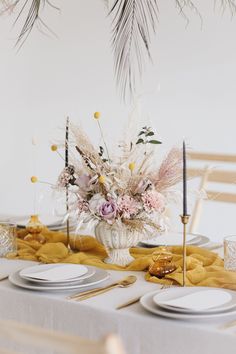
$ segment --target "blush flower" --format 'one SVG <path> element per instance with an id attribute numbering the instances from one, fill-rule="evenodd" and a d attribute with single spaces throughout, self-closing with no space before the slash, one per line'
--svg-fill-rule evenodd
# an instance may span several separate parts
<path id="1" fill-rule="evenodd" d="M 99 211 L 100 211 L 100 216 L 109 223 L 112 223 L 114 220 L 117 214 L 117 207 L 114 201 L 113 200 L 109 200 L 102 204 Z"/>
<path id="2" fill-rule="evenodd" d="M 140 206 L 138 202 L 133 198 L 127 195 L 126 195 L 119 197 L 117 203 L 119 213 L 124 217 L 124 218 L 129 219 L 133 216 L 137 214 L 140 208 Z"/>
<path id="3" fill-rule="evenodd" d="M 98 193 L 96 194 L 90 199 L 89 204 L 89 208 L 92 213 L 98 214 L 100 213 L 100 209 L 102 205 L 106 202 L 106 199 L 100 194 Z"/>
<path id="4" fill-rule="evenodd" d="M 58 181 L 57 183 L 58 187 L 64 188 L 71 184 L 73 185 L 75 180 L 74 175 L 75 171 L 74 166 L 70 165 L 67 167 L 65 167 L 59 176 Z"/>
<path id="5" fill-rule="evenodd" d="M 78 176 L 75 181 L 75 184 L 80 188 L 84 190 L 89 190 L 90 186 L 90 176 L 86 175 L 87 174 L 83 174 L 79 176 Z"/>
<path id="6" fill-rule="evenodd" d="M 144 206 L 145 211 L 150 212 L 148 213 L 153 212 L 155 211 L 161 213 L 164 211 L 165 207 L 165 200 L 164 196 L 160 193 L 154 190 L 150 190 L 142 194 L 141 198 Z"/>
<path id="7" fill-rule="evenodd" d="M 82 199 L 80 199 L 79 201 L 78 199 L 77 208 L 79 215 L 82 212 L 87 212 L 89 210 L 89 206 L 87 201 Z"/>

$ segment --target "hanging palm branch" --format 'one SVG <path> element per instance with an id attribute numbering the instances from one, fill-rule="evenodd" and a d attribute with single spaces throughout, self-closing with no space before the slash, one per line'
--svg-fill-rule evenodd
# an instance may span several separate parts
<path id="1" fill-rule="evenodd" d="M 143 71 L 146 57 L 151 61 L 150 45 L 151 47 L 151 37 L 152 33 L 155 33 L 158 20 L 158 0 L 113 0 L 109 14 L 112 18 L 112 41 L 114 57 L 114 66 L 117 84 L 118 87 L 124 100 L 128 97 L 132 97 L 136 90 L 137 78 L 141 78 Z M 201 16 L 192 0 L 174 0 L 175 3 L 180 13 L 187 19 L 184 10 L 187 7 L 191 9 L 201 17 Z M 228 6 L 232 13 L 236 12 L 236 0 L 219 0 L 223 9 L 227 8 Z"/>
<path id="2" fill-rule="evenodd" d="M 127 97 L 131 97 L 135 94 L 138 79 L 142 77 L 146 58 L 151 59 L 151 36 L 155 33 L 158 20 L 158 0 L 102 0 L 109 7 L 110 4 L 109 16 L 112 18 L 112 42 L 114 57 L 114 66 L 117 83 L 124 101 Z M 0 0 L 0 14 L 7 11 L 12 12 L 15 8 L 18 14 L 15 22 L 25 16 L 24 24 L 18 37 L 16 45 L 21 47 L 31 32 L 35 24 L 38 24 L 39 29 L 45 28 L 50 31 L 48 27 L 41 18 L 40 15 L 44 8 L 48 5 L 58 10 L 49 0 Z M 173 0 L 180 13 L 186 18 L 184 9 L 187 7 L 194 11 L 200 15 L 195 4 L 195 0 Z M 236 11 L 236 0 L 214 0 L 216 4 L 218 3 L 223 11 L 228 8 L 233 15 Z"/>
<path id="3" fill-rule="evenodd" d="M 6 11 L 12 11 L 19 8 L 17 17 L 14 23 L 17 23 L 20 18 L 26 15 L 23 26 L 19 35 L 16 43 L 16 47 L 20 48 L 24 43 L 27 38 L 31 32 L 35 24 L 38 24 L 40 31 L 43 27 L 51 32 L 51 31 L 41 18 L 40 15 L 41 11 L 45 8 L 45 5 L 48 5 L 56 9 L 59 9 L 48 0 L 25 0 L 21 7 L 22 0 L 12 0 L 14 1 L 6 0 L 2 0 L 3 9 L 6 13 Z"/>
<path id="4" fill-rule="evenodd" d="M 137 73 L 142 76 L 145 54 L 151 59 L 150 48 L 151 36 L 151 32 L 155 32 L 158 15 L 158 8 L 156 0 L 149 0 L 145 1 L 141 0 L 116 0 L 111 8 L 110 13 L 113 19 L 113 29 L 112 27 L 113 39 L 112 41 L 115 61 L 114 64 L 117 81 L 117 83 L 121 90 L 124 99 L 127 93 L 133 94 L 135 90 Z"/>

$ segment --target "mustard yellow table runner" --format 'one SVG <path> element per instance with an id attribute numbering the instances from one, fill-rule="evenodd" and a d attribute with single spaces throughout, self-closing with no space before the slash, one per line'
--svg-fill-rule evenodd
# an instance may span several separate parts
<path id="1" fill-rule="evenodd" d="M 105 248 L 94 238 L 90 236 L 78 236 L 71 244 L 73 252 L 69 251 L 65 244 L 66 242 L 66 235 L 61 232 L 53 232 L 46 229 L 41 233 L 47 242 L 43 245 L 35 240 L 28 241 L 18 238 L 18 251 L 14 254 L 9 255 L 9 258 L 39 261 L 45 263 L 58 263 L 62 262 L 67 263 L 85 264 L 106 269 L 133 271 L 147 271 L 152 262 L 152 254 L 157 248 L 131 248 L 130 252 L 134 259 L 132 263 L 125 267 L 103 263 L 107 255 Z M 205 286 L 226 288 L 236 290 L 236 272 L 231 272 L 224 270 L 224 262 L 216 253 L 194 246 L 187 246 L 187 267 L 186 286 Z M 182 247 L 178 246 L 169 247 L 173 255 L 173 261 L 177 267 L 177 270 L 161 279 L 152 276 L 147 272 L 145 276 L 147 281 L 159 283 L 165 283 L 182 284 Z"/>

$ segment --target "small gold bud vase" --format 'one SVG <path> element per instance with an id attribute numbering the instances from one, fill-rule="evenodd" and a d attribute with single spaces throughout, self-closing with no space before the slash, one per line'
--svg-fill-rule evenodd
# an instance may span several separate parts
<path id="1" fill-rule="evenodd" d="M 165 275 L 169 274 L 175 271 L 176 270 L 176 266 L 175 265 L 172 261 L 173 257 L 172 253 L 168 251 L 168 249 L 164 247 L 162 247 L 157 251 L 155 251 L 152 255 L 153 264 L 149 266 L 149 273 L 154 276 L 161 278 L 165 277 Z"/>
<path id="2" fill-rule="evenodd" d="M 26 226 L 27 236 L 24 237 L 24 240 L 29 241 L 35 240 L 41 243 L 45 243 L 46 240 L 45 240 L 44 236 L 40 235 L 43 230 L 45 227 L 41 222 L 39 219 L 38 215 L 31 215 L 30 219 L 27 225 Z"/>

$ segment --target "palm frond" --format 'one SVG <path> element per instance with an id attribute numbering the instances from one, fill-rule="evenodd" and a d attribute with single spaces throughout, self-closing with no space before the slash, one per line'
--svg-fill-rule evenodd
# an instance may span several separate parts
<path id="1" fill-rule="evenodd" d="M 112 41 L 115 61 L 114 65 L 118 88 L 120 87 L 123 98 L 126 98 L 127 93 L 133 94 L 136 86 L 136 73 L 138 72 L 141 77 L 144 65 L 144 58 L 146 54 L 151 59 L 150 50 L 151 32 L 155 32 L 156 24 L 158 16 L 158 8 L 156 0 L 149 0 L 145 1 L 141 0 L 115 0 L 110 10 L 109 14 L 112 18 Z"/>
<path id="2" fill-rule="evenodd" d="M 218 1 L 219 2 L 222 9 L 224 11 L 228 8 L 230 11 L 232 15 L 236 13 L 236 1 L 234 0 L 215 0 L 215 5 Z"/>
<path id="3" fill-rule="evenodd" d="M 28 37 L 36 23 L 39 22 L 39 28 L 43 27 L 51 32 L 47 25 L 43 22 L 39 15 L 44 8 L 46 4 L 53 8 L 59 10 L 59 9 L 48 0 L 25 0 L 24 2 L 21 0 L 12 0 L 14 1 L 6 0 L 2 0 L 2 11 L 6 12 L 12 11 L 19 8 L 17 17 L 14 23 L 15 25 L 19 20 L 19 19 L 26 15 L 26 20 L 25 18 L 24 24 L 19 35 L 16 43 L 16 47 L 20 48 L 24 43 Z"/>

